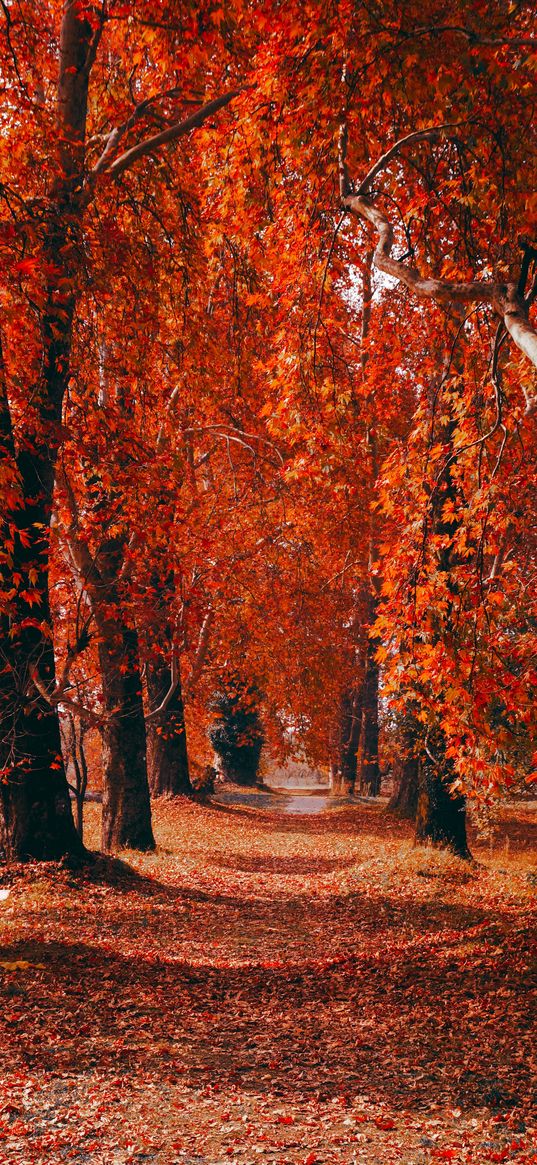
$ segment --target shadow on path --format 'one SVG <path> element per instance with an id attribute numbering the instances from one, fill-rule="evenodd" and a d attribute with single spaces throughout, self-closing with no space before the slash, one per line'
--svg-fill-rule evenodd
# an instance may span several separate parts
<path id="1" fill-rule="evenodd" d="M 195 1086 L 213 1080 L 263 1094 L 270 1090 L 292 1097 L 362 1093 L 382 1102 L 420 1108 L 434 1098 L 465 1107 L 485 1102 L 496 1107 L 517 1105 L 531 1093 L 530 1055 L 532 1047 L 531 978 L 527 963 L 529 951 L 520 935 L 493 958 L 475 960 L 460 937 L 448 935 L 452 911 L 446 905 L 439 910 L 436 946 L 427 934 L 407 936 L 389 929 L 399 921 L 391 903 L 379 901 L 379 921 L 386 930 L 385 940 L 349 957 L 345 952 L 304 963 L 281 959 L 269 963 L 254 955 L 244 966 L 221 966 L 208 957 L 197 962 L 121 955 L 98 946 L 52 942 L 16 943 L 1 951 L 2 961 L 26 960 L 33 964 L 24 975 L 24 993 L 2 1009 L 3 1045 L 22 1066 L 54 1072 L 78 1073 L 98 1068 L 119 1073 L 160 1073 Z M 465 921 L 475 927 L 481 918 L 476 910 Z M 276 921 L 277 905 L 264 921 Z"/>

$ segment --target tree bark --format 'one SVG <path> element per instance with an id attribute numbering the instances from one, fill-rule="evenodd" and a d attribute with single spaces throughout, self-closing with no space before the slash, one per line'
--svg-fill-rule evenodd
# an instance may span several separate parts
<path id="1" fill-rule="evenodd" d="M 330 765 L 330 796 L 337 796 L 341 795 L 342 787 L 342 782 L 340 769 L 338 764 L 331 760 Z"/>
<path id="2" fill-rule="evenodd" d="M 357 776 L 357 757 L 360 740 L 363 695 L 361 688 L 351 688 L 344 691 L 341 704 L 341 737 L 340 746 L 338 791 L 348 794 L 354 794 Z"/>
<path id="3" fill-rule="evenodd" d="M 359 766 L 360 790 L 366 790 L 371 796 L 377 796 L 380 791 L 379 742 L 379 667 L 376 656 L 380 641 L 376 638 L 371 638 L 369 634 L 375 622 L 380 591 L 380 581 L 376 572 L 378 561 L 378 518 L 370 503 L 369 524 L 368 580 L 365 667 L 362 696 L 362 719 L 360 740 L 361 744 Z M 368 249 L 363 270 L 363 301 L 361 334 L 362 346 L 361 367 L 365 385 L 367 381 L 368 349 L 367 344 L 371 320 L 373 252 Z M 369 453 L 371 478 L 370 485 L 373 500 L 379 469 L 379 450 L 374 426 L 370 418 L 375 415 L 374 398 L 370 388 L 367 393 L 367 403 L 369 419 L 367 427 L 367 444 Z"/>
<path id="4" fill-rule="evenodd" d="M 471 856 L 468 846 L 466 827 L 466 806 L 464 797 L 449 792 L 449 781 L 454 775 L 444 754 L 445 749 L 440 733 L 435 740 L 435 758 L 428 752 L 422 755 L 419 766 L 419 789 L 416 822 L 416 842 L 423 844 L 428 844 L 449 849 L 458 856 L 466 859 Z"/>
<path id="5" fill-rule="evenodd" d="M 107 852 L 124 847 L 147 851 L 155 849 L 152 825 L 146 759 L 146 735 L 140 672 L 137 632 L 123 623 L 99 619 L 99 655 L 102 679 L 103 702 L 106 719 L 102 730 L 103 752 L 103 784 L 102 849 Z"/>
<path id="6" fill-rule="evenodd" d="M 149 785 L 152 796 L 166 796 L 191 795 L 193 791 L 190 780 L 185 720 L 180 676 L 178 675 L 171 696 L 163 710 L 151 718 L 147 726 L 148 764 Z M 146 678 L 149 707 L 152 712 L 159 708 L 172 688 L 172 672 L 166 660 L 146 664 Z"/>
<path id="7" fill-rule="evenodd" d="M 387 808 L 401 818 L 415 821 L 417 811 L 418 797 L 419 763 L 419 756 L 417 748 L 417 733 L 415 727 L 407 727 L 403 733 L 403 755 L 401 764 L 399 784 Z"/>
<path id="8" fill-rule="evenodd" d="M 69 788 L 74 797 L 76 813 L 76 827 L 79 837 L 83 842 L 84 820 L 84 807 L 88 781 L 88 768 L 84 742 L 86 727 L 79 719 L 78 724 L 72 712 L 68 712 L 62 719 L 61 729 L 64 746 L 64 753 L 71 762 L 74 778 L 74 784 L 69 783 Z"/>
<path id="9" fill-rule="evenodd" d="M 10 513 L 13 545 L 9 574 L 19 581 L 13 599 L 0 620 L 0 757 L 2 821 L 0 825 L 0 845 L 10 860 L 55 860 L 67 854 L 82 856 L 84 850 L 74 825 L 62 752 L 58 711 L 46 697 L 55 688 L 55 667 L 49 598 L 48 554 L 49 525 L 54 481 L 55 446 L 38 445 L 32 450 L 20 450 L 17 456 L 10 440 L 7 408 L 3 408 L 3 453 L 16 464 L 20 486 L 20 504 Z M 0 568 L 0 575 L 9 582 L 8 567 L 5 561 Z M 58 420 L 58 408 L 50 406 L 49 413 L 53 421 Z"/>
<path id="10" fill-rule="evenodd" d="M 375 657 L 379 644 L 378 639 L 368 637 L 366 651 L 366 666 L 363 689 L 363 700 L 360 761 L 359 766 L 360 788 L 367 791 L 371 796 L 377 796 L 380 792 L 379 741 L 379 666 Z M 372 627 L 376 618 L 377 598 L 372 582 L 369 598 L 368 628 Z"/>

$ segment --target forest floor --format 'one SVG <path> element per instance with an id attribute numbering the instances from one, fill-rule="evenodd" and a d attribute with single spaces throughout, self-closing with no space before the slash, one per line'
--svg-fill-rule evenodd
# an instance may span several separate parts
<path id="1" fill-rule="evenodd" d="M 249 807 L 181 802 L 155 804 L 156 855 L 124 854 L 125 863 L 101 861 L 79 873 L 52 865 L 0 870 L 0 1162 L 21 1165 L 254 1165 L 348 1165 L 437 1165 L 441 1163 L 537 1162 L 535 1091 L 535 971 L 532 917 L 537 879 L 531 853 L 537 834 L 537 814 L 530 808 L 506 807 L 493 840 L 472 842 L 477 866 L 412 846 L 411 829 L 375 806 L 342 807 L 314 815 L 292 815 Z M 87 807 L 88 843 L 97 845 L 98 805 Z"/>

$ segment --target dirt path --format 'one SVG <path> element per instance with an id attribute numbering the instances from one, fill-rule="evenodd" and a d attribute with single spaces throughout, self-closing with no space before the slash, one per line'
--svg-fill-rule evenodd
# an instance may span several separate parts
<path id="1" fill-rule="evenodd" d="M 374 1165 L 504 1161 L 537 1162 L 532 1094 L 535 1084 L 535 968 L 532 962 L 531 910 L 536 878 L 529 854 L 536 821 L 530 814 L 504 822 L 494 850 L 477 848 L 478 869 L 427 851 L 413 850 L 407 829 L 376 810 L 361 807 L 299 817 L 238 806 L 200 806 L 184 802 L 156 808 L 157 856 L 127 856 L 136 869 L 101 864 L 84 876 L 55 868 L 4 872 L 0 910 L 2 1096 L 0 1106 L 0 1161 L 28 1165 L 125 1165 L 129 1162 L 186 1165 L 340 1162 Z M 90 807 L 95 830 L 98 807 Z"/>

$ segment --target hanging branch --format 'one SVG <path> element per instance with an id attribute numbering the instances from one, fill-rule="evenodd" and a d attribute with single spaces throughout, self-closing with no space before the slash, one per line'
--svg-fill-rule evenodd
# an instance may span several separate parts
<path id="1" fill-rule="evenodd" d="M 378 241 L 374 253 L 374 263 L 379 270 L 403 284 L 417 296 L 443 304 L 489 304 L 500 318 L 516 346 L 526 356 L 533 366 L 537 369 L 537 331 L 530 321 L 528 314 L 529 301 L 520 292 L 518 284 L 514 282 L 503 283 L 484 280 L 464 282 L 453 280 L 423 277 L 417 268 L 394 258 L 392 252 L 394 241 L 394 228 L 387 216 L 375 203 L 368 192 L 372 181 L 399 152 L 409 142 L 435 140 L 440 133 L 452 126 L 438 126 L 408 135 L 396 142 L 370 170 L 355 194 L 351 193 L 348 184 L 342 198 L 343 207 L 357 218 L 371 224 L 377 232 Z M 532 414 L 537 405 L 537 398 L 522 386 L 526 402 L 526 415 Z M 345 190 L 346 160 L 346 142 L 339 141 L 345 152 L 339 164 Z"/>
<path id="2" fill-rule="evenodd" d="M 125 132 L 143 110 L 147 108 L 148 102 L 143 103 L 127 122 L 111 131 L 109 135 L 103 152 L 88 177 L 88 186 L 91 191 L 98 177 L 103 173 L 112 178 L 117 178 L 140 158 L 155 152 L 160 146 L 174 142 L 200 126 L 239 95 L 247 87 L 241 86 L 233 90 L 214 98 L 189 116 L 174 123 L 158 133 L 143 139 L 114 159 L 114 153 Z"/>

